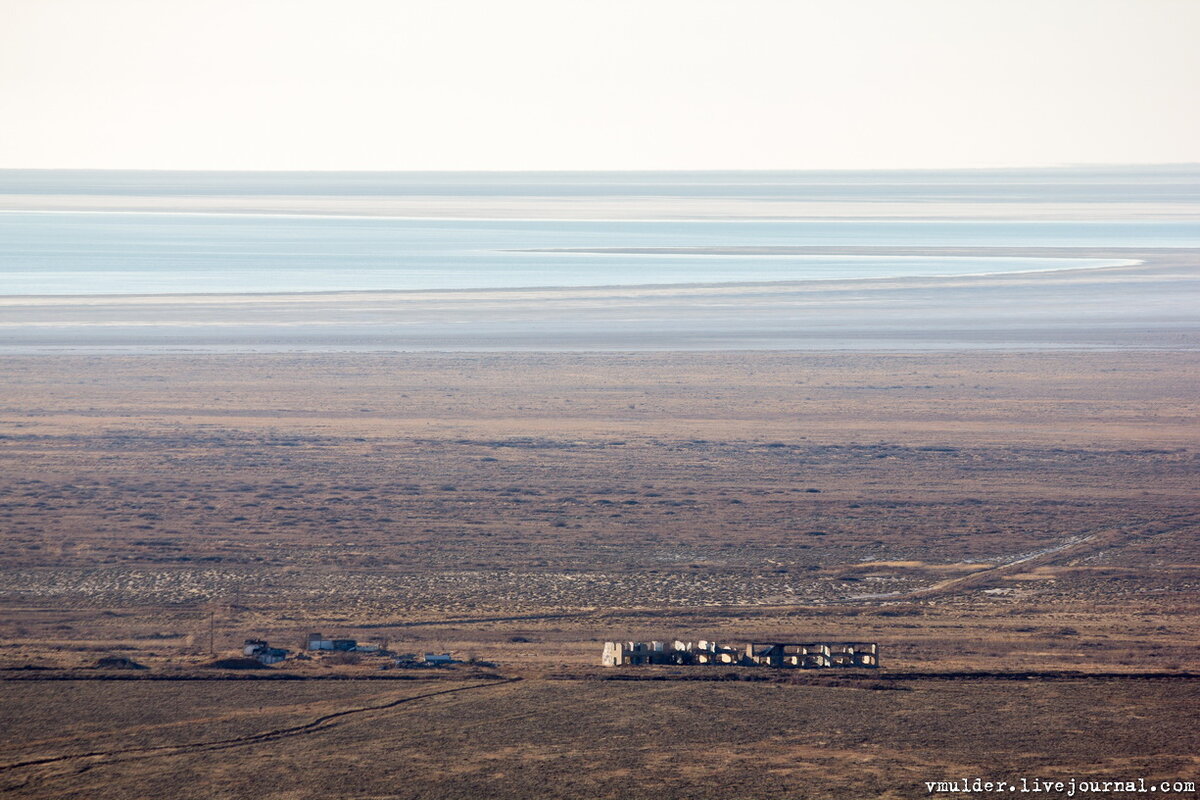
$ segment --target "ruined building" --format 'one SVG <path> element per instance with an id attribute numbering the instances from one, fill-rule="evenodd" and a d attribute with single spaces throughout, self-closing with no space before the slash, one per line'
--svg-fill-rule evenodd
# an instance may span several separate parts
<path id="1" fill-rule="evenodd" d="M 676 641 L 669 645 L 662 641 L 640 642 L 605 642 L 602 658 L 603 666 L 634 666 L 654 664 L 690 665 L 767 666 L 781 668 L 877 668 L 879 664 L 879 645 L 875 643 L 853 642 L 820 642 L 798 643 L 772 642 L 751 642 L 744 645 L 730 645 L 704 640 L 695 643 Z"/>

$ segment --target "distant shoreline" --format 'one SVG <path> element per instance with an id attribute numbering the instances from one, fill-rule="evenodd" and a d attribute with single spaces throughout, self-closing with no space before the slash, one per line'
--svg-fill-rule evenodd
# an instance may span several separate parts
<path id="1" fill-rule="evenodd" d="M 460 194 L 343 195 L 269 194 L 17 194 L 0 184 L 0 212 L 16 214 L 124 214 L 353 219 L 392 221 L 516 222 L 729 223 L 845 221 L 868 222 L 1005 222 L 1039 221 L 1196 223 L 1200 218 L 1198 204 L 1177 199 L 1142 201 L 1107 199 L 1084 202 L 1041 200 L 980 199 L 961 201 L 899 197 L 887 200 L 849 197 L 833 199 L 690 195 L 631 195 L 609 194 L 570 196 L 529 194 L 484 195 Z"/>
<path id="2" fill-rule="evenodd" d="M 1018 246 L 998 245 L 944 246 L 868 245 L 858 246 L 836 245 L 809 245 L 805 246 L 733 246 L 532 248 L 509 251 L 523 252 L 700 255 L 817 255 L 925 257 L 1008 257 L 1031 258 L 1136 258 L 1158 255 L 1173 255 L 1185 252 L 1200 254 L 1200 248 L 1191 247 L 1049 246 Z"/>
<path id="3" fill-rule="evenodd" d="M 513 295 L 536 293 L 560 296 L 612 293 L 744 292 L 831 287 L 843 284 L 851 286 L 900 284 L 919 285 L 977 279 L 1119 270 L 1173 263 L 1172 257 L 1192 255 L 1200 265 L 1200 248 L 973 247 L 809 246 L 805 247 L 569 248 L 507 250 L 502 252 L 657 255 L 772 256 L 890 257 L 1009 258 L 1119 262 L 1110 264 L 1057 265 L 1043 268 L 945 274 L 810 278 L 786 280 L 698 281 L 577 285 L 541 285 L 490 287 L 447 287 L 404 289 L 359 289 L 272 291 L 91 293 L 0 294 L 0 307 L 33 304 L 57 305 L 61 302 L 137 300 L 198 301 L 225 299 L 234 302 L 244 299 L 267 302 L 277 299 L 352 297 L 403 297 Z"/>
<path id="4" fill-rule="evenodd" d="M 995 248 L 811 247 L 796 250 L 807 253 L 985 255 L 1035 257 L 1074 255 L 1132 260 L 1132 265 L 979 275 L 769 282 L 764 283 L 245 294 L 72 295 L 0 295 L 0 354 L 110 353 L 419 352 L 873 351 L 878 352 L 1104 350 L 1200 351 L 1200 323 L 1194 300 L 1200 293 L 1200 248 Z"/>
<path id="5" fill-rule="evenodd" d="M 938 273 L 887 276 L 805 278 L 797 280 L 723 281 L 704 281 L 570 285 L 541 285 L 490 287 L 446 287 L 403 289 L 321 289 L 286 291 L 269 290 L 257 291 L 197 292 L 191 291 L 169 292 L 152 292 L 0 294 L 0 305 L 19 304 L 19 300 L 45 301 L 61 298 L 78 301 L 90 298 L 109 299 L 162 298 L 180 299 L 187 298 L 214 299 L 252 298 L 256 299 L 343 296 L 400 296 L 448 293 L 454 295 L 493 293 L 497 294 L 594 292 L 667 292 L 673 290 L 769 290 L 773 288 L 800 288 L 811 285 L 909 281 L 933 281 L 1109 270 L 1135 267 L 1148 262 L 1136 259 L 1104 259 L 1115 263 L 1068 265 L 1029 269 L 943 274 Z"/>

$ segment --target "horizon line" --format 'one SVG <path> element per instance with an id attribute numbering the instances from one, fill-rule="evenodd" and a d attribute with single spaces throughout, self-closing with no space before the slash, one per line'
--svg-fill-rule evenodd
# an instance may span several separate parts
<path id="1" fill-rule="evenodd" d="M 214 174 L 237 173 L 290 174 L 436 174 L 440 175 L 463 174 L 536 174 L 551 175 L 574 174 L 680 174 L 699 173 L 722 174 L 753 173 L 757 174 L 800 173 L 893 173 L 960 172 L 1062 171 L 1096 169 L 1151 169 L 1200 167 L 1200 161 L 1190 162 L 1085 162 L 1081 163 L 966 167 L 961 166 L 886 167 L 758 168 L 717 167 L 693 168 L 627 168 L 613 169 L 547 168 L 525 169 L 419 169 L 263 168 L 247 168 L 103 167 L 30 167 L 0 166 L 0 172 L 78 172 L 203 173 Z"/>

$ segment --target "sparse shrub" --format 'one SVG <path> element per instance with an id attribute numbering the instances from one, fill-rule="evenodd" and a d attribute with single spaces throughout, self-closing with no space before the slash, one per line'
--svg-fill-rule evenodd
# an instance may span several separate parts
<path id="1" fill-rule="evenodd" d="M 900 617 L 919 616 L 924 613 L 922 609 L 914 607 L 900 607 L 896 608 L 884 608 L 873 612 L 873 616 L 884 617 Z"/>
<path id="2" fill-rule="evenodd" d="M 143 670 L 148 669 L 145 665 L 139 663 L 129 658 L 121 656 L 106 656 L 99 659 L 94 663 L 94 668 L 99 669 Z"/>
<path id="3" fill-rule="evenodd" d="M 255 659 L 246 657 L 232 657 L 216 660 L 204 665 L 206 668 L 236 670 L 252 670 L 269 669 Z"/>

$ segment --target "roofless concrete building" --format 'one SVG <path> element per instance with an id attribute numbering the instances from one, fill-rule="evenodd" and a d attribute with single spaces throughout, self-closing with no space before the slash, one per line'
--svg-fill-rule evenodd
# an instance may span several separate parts
<path id="1" fill-rule="evenodd" d="M 732 645 L 703 640 L 693 643 L 676 640 L 669 645 L 662 641 L 640 642 L 605 642 L 601 662 L 605 666 L 639 666 L 652 664 L 754 666 L 813 669 L 830 668 L 879 668 L 880 649 L 878 643 L 860 642 L 750 642 L 743 645 Z"/>

